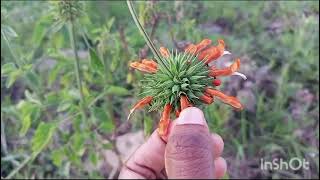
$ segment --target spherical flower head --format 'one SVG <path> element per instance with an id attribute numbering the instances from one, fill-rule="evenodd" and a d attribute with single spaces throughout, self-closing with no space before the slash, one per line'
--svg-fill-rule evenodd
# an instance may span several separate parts
<path id="1" fill-rule="evenodd" d="M 161 60 L 155 61 L 147 59 L 130 63 L 130 66 L 143 72 L 148 73 L 142 81 L 142 85 L 143 92 L 140 94 L 145 97 L 136 104 L 131 110 L 128 119 L 134 110 L 144 107 L 146 105 L 150 105 L 150 111 L 164 109 L 160 120 L 158 132 L 161 137 L 165 138 L 167 134 L 167 130 L 170 122 L 170 113 L 175 112 L 177 117 L 183 109 L 192 106 L 200 106 L 206 104 L 211 104 L 216 97 L 223 102 L 230 105 L 239 110 L 243 109 L 242 104 L 234 97 L 226 95 L 216 89 L 221 84 L 221 80 L 217 78 L 222 76 L 237 75 L 246 78 L 242 73 L 236 72 L 240 67 L 240 59 L 236 59 L 229 67 L 221 68 L 220 69 L 209 65 L 212 61 L 218 60 L 221 56 L 231 54 L 230 52 L 225 50 L 225 44 L 223 40 L 218 40 L 218 45 L 214 46 L 211 46 L 211 39 L 205 39 L 197 44 L 191 44 L 186 48 L 184 52 L 170 51 L 163 47 L 160 48 Z"/>

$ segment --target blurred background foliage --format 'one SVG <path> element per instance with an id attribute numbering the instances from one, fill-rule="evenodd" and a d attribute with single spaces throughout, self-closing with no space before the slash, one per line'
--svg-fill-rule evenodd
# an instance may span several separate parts
<path id="1" fill-rule="evenodd" d="M 160 114 L 138 111 L 130 124 L 125 121 L 129 109 L 138 98 L 140 93 L 139 82 L 143 75 L 130 69 L 127 65 L 129 61 L 152 56 L 131 17 L 124 1 L 83 1 L 82 15 L 74 26 L 75 49 L 78 54 L 80 77 L 82 83 L 83 101 L 80 96 L 76 77 L 75 58 L 70 43 L 71 37 L 67 26 L 56 21 L 56 10 L 52 9 L 53 2 L 27 1 L 1 1 L 1 177 L 30 178 L 116 178 L 122 163 L 113 164 L 109 162 L 123 161 L 123 151 L 118 145 L 122 141 L 119 137 L 142 130 L 145 138 L 156 126 Z M 173 1 L 154 1 L 140 2 L 134 3 L 140 19 L 157 46 L 161 45 L 180 50 L 189 42 L 198 42 L 205 37 L 214 40 L 223 38 L 232 54 L 232 58 L 239 57 L 242 61 L 241 71 L 248 76 L 247 82 L 235 77 L 224 79 L 223 90 L 238 97 L 247 106 L 243 112 L 235 112 L 230 108 L 218 102 L 203 108 L 211 130 L 220 134 L 225 142 L 225 151 L 223 155 L 228 161 L 228 172 L 225 178 L 319 178 L 319 1 Z M 270 162 L 274 158 L 282 158 L 287 161 L 294 157 L 305 158 L 310 164 L 310 169 L 265 171 L 260 169 L 260 158 Z M 113 153 L 107 157 L 108 151 Z M 141 142 L 134 139 L 133 143 Z"/>

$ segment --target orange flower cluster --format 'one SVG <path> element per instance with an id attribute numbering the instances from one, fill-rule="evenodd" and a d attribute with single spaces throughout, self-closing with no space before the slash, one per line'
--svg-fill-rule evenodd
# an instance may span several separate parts
<path id="1" fill-rule="evenodd" d="M 186 53 L 197 55 L 198 59 L 204 62 L 207 66 L 209 71 L 208 78 L 213 78 L 212 84 L 214 88 L 220 85 L 221 81 L 217 78 L 221 76 L 238 75 L 245 77 L 243 74 L 236 72 L 240 67 L 240 59 L 236 59 L 230 66 L 225 68 L 219 69 L 214 66 L 208 66 L 209 63 L 218 59 L 222 56 L 226 54 L 230 54 L 231 53 L 225 50 L 225 44 L 223 40 L 218 40 L 218 45 L 214 46 L 210 44 L 213 42 L 209 39 L 205 39 L 197 44 L 190 44 L 185 50 Z M 241 110 L 243 109 L 243 106 L 236 97 L 229 96 L 211 87 L 206 87 L 203 95 L 198 98 L 205 104 L 211 104 L 214 100 L 214 98 L 217 98 L 223 102 L 230 105 L 236 109 Z M 163 138 L 167 135 L 170 122 L 170 114 L 173 108 L 171 104 L 166 104 L 163 111 L 159 124 L 158 131 L 159 135 Z M 158 69 L 158 63 L 152 60 L 144 59 L 143 60 L 136 62 L 129 63 L 131 67 L 147 73 L 157 73 Z M 189 101 L 187 96 L 181 94 L 180 99 L 180 109 L 176 110 L 176 116 L 178 117 L 181 111 L 186 108 L 192 106 L 192 105 Z M 151 103 L 154 97 L 148 96 L 139 101 L 130 111 L 130 116 L 133 111 Z M 165 58 L 169 58 L 170 54 L 167 48 L 161 47 L 160 50 L 161 55 Z"/>

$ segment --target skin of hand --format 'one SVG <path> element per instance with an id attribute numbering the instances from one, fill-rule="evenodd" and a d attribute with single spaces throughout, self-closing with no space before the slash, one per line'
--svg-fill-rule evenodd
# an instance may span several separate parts
<path id="1" fill-rule="evenodd" d="M 195 107 L 189 107 L 182 111 L 179 117 L 170 124 L 168 139 L 166 142 L 160 138 L 155 130 L 149 139 L 134 152 L 124 164 L 120 173 L 119 179 L 170 179 L 206 179 L 221 178 L 225 173 L 227 169 L 227 165 L 225 160 L 221 156 L 223 149 L 224 143 L 221 137 L 216 134 L 210 134 L 203 112 L 199 109 Z"/>

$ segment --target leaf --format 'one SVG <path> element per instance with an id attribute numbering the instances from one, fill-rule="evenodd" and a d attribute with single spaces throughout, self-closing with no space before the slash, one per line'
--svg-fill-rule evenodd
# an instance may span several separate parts
<path id="1" fill-rule="evenodd" d="M 115 95 L 122 96 L 129 95 L 129 91 L 128 90 L 124 88 L 119 86 L 115 86 L 111 85 L 112 86 L 107 86 L 105 92 L 108 95 Z"/>
<path id="2" fill-rule="evenodd" d="M 19 135 L 21 137 L 25 136 L 25 135 L 29 129 L 31 124 L 31 118 L 29 113 L 28 115 L 27 115 L 23 117 L 22 118 L 22 126 L 20 130 Z"/>
<path id="3" fill-rule="evenodd" d="M 31 88 L 35 91 L 40 88 L 41 84 L 40 76 L 37 74 L 32 70 L 31 71 L 27 71 L 27 74 L 26 72 L 25 77 L 30 88 Z"/>
<path id="4" fill-rule="evenodd" d="M 41 101 L 38 99 L 39 98 L 35 96 L 37 95 L 32 94 L 27 90 L 25 90 L 25 95 L 28 101 L 29 100 L 31 102 L 36 103 L 34 104 L 42 105 Z"/>
<path id="5" fill-rule="evenodd" d="M 4 34 L 8 36 L 9 37 L 18 37 L 17 33 L 9 26 L 5 25 L 1 25 L 1 30 L 3 30 Z"/>
<path id="6" fill-rule="evenodd" d="M 95 51 L 94 51 L 91 47 L 89 51 L 90 55 L 90 65 L 95 72 L 98 72 L 103 73 L 104 71 L 104 66 L 101 60 Z"/>
<path id="7" fill-rule="evenodd" d="M 85 134 L 81 133 L 75 133 L 72 137 L 72 148 L 75 153 L 79 156 L 82 156 L 84 154 L 85 150 L 84 144 L 85 142 Z"/>
<path id="8" fill-rule="evenodd" d="M 54 133 L 56 126 L 55 124 L 51 123 L 47 123 L 41 122 L 38 126 L 33 137 L 31 142 L 32 146 L 31 148 L 32 150 L 32 155 L 33 157 L 37 156 L 37 154 L 41 152 L 50 141 Z"/>
<path id="9" fill-rule="evenodd" d="M 51 156 L 51 158 L 53 162 L 53 164 L 57 166 L 58 167 L 60 167 L 62 163 L 63 159 L 65 155 L 63 146 L 62 148 L 57 149 L 52 151 Z"/>
<path id="10" fill-rule="evenodd" d="M 1 70 L 1 76 L 6 75 L 18 69 L 16 67 L 14 64 L 15 63 L 5 63 L 7 64 L 2 65 Z"/>
<path id="11" fill-rule="evenodd" d="M 23 73 L 21 70 L 16 70 L 18 71 L 13 71 L 10 73 L 9 74 L 8 78 L 6 82 L 6 88 L 10 88 L 13 84 Z"/>

